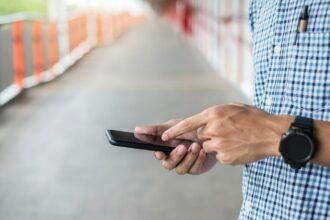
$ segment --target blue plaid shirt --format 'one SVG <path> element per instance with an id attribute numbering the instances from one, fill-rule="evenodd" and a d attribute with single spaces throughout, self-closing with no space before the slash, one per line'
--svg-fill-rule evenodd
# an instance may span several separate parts
<path id="1" fill-rule="evenodd" d="M 330 0 L 252 0 L 250 4 L 250 20 L 253 42 L 254 67 L 256 75 L 255 86 L 254 105 L 272 114 L 280 114 L 299 115 L 320 120 L 330 121 Z M 243 202 L 240 214 L 240 219 L 259 219 L 263 220 L 274 219 L 300 220 L 309 219 L 330 219 L 330 168 L 313 164 L 309 164 L 298 171 L 291 168 L 280 158 L 271 157 L 245 166 L 243 177 Z M 303 33 L 296 33 L 300 13 L 305 5 L 309 5 L 309 15 L 307 31 Z"/>

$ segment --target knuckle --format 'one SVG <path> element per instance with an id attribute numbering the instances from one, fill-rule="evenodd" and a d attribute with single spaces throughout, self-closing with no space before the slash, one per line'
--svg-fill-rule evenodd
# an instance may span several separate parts
<path id="1" fill-rule="evenodd" d="M 210 143 L 203 144 L 203 149 L 204 149 L 206 153 L 215 152 L 217 152 L 223 148 L 224 144 L 223 145 L 224 141 L 221 139 L 219 139 Z"/>
<path id="2" fill-rule="evenodd" d="M 209 111 L 209 115 L 212 117 L 221 115 L 223 111 L 223 107 L 219 106 L 213 106 L 215 107 L 211 107 Z"/>
<path id="3" fill-rule="evenodd" d="M 186 174 L 186 171 L 182 168 L 176 168 L 176 172 L 178 175 L 182 175 Z"/>
<path id="4" fill-rule="evenodd" d="M 191 152 L 193 156 L 193 157 L 195 160 L 197 156 L 198 156 L 201 149 L 199 147 L 198 150 L 194 151 Z"/>
<path id="5" fill-rule="evenodd" d="M 207 153 L 212 152 L 213 148 L 214 147 L 210 146 L 211 145 L 207 143 L 205 144 L 204 142 L 203 147 L 204 151 Z"/>
<path id="6" fill-rule="evenodd" d="M 180 123 L 182 127 L 187 127 L 189 124 L 188 120 L 182 120 Z"/>
<path id="7" fill-rule="evenodd" d="M 213 127 L 209 127 L 208 130 L 207 128 L 205 132 L 208 137 L 213 136 L 217 136 L 217 129 L 212 126 Z"/>
<path id="8" fill-rule="evenodd" d="M 168 121 L 165 123 L 170 125 L 172 124 L 175 124 L 181 120 L 178 119 L 172 119 Z"/>
<path id="9" fill-rule="evenodd" d="M 215 143 L 216 147 L 215 145 L 216 148 L 221 148 L 221 149 L 225 147 L 226 145 L 226 141 L 222 138 L 218 138 L 216 142 Z"/>
<path id="10" fill-rule="evenodd" d="M 240 114 L 241 113 L 237 113 L 234 115 L 228 116 L 226 120 L 226 124 L 230 126 L 235 126 L 236 122 L 239 120 Z"/>
<path id="11" fill-rule="evenodd" d="M 197 132 L 197 137 L 198 139 L 202 139 L 203 135 L 203 132 L 200 128 Z"/>
<path id="12" fill-rule="evenodd" d="M 172 168 L 170 164 L 166 162 L 161 165 L 167 170 L 170 171 Z"/>
<path id="13" fill-rule="evenodd" d="M 208 138 L 209 137 L 209 133 L 207 127 L 206 127 L 202 129 L 200 129 L 197 133 L 197 137 L 199 140 L 203 140 Z"/>
<path id="14" fill-rule="evenodd" d="M 189 173 L 189 174 L 194 175 L 198 175 L 198 174 L 197 170 L 193 169 L 194 170 L 190 170 Z"/>
<path id="15" fill-rule="evenodd" d="M 218 161 L 222 164 L 227 165 L 233 164 L 234 160 L 229 154 L 223 153 L 218 153 L 216 157 L 217 157 Z"/>
<path id="16" fill-rule="evenodd" d="M 222 107 L 223 111 L 231 111 L 232 110 L 234 106 L 232 105 L 225 105 L 223 106 Z"/>

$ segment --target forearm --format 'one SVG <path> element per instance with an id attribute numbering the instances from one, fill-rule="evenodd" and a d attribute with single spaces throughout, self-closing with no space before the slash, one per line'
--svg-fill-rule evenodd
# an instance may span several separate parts
<path id="1" fill-rule="evenodd" d="M 316 145 L 317 147 L 315 155 L 312 160 L 311 162 L 317 164 L 330 167 L 330 122 L 315 120 L 314 123 L 314 130 L 315 140 L 317 141 Z"/>

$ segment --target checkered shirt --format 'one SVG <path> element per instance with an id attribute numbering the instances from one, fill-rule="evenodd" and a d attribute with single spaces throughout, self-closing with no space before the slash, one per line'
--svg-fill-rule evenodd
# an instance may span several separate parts
<path id="1" fill-rule="evenodd" d="M 253 42 L 254 68 L 256 73 L 255 86 L 254 105 L 272 114 L 279 114 L 298 115 L 326 121 L 330 121 L 330 0 L 251 0 L 249 13 Z M 245 165 L 243 176 L 243 202 L 239 219 L 253 219 L 268 220 L 277 219 L 286 220 L 325 219 L 330 220 L 330 168 L 310 163 L 298 171 L 291 168 L 279 157 L 271 157 L 257 162 Z M 298 21 L 302 10 L 305 5 L 309 6 L 309 18 L 306 32 L 297 33 Z"/>

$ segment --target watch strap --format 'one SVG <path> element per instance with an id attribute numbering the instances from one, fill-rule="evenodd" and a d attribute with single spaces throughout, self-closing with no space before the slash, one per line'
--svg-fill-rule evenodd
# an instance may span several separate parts
<path id="1" fill-rule="evenodd" d="M 298 170 L 306 165 L 307 162 L 297 162 L 290 160 L 289 160 L 286 158 L 284 158 L 284 161 L 291 166 L 291 168 Z"/>
<path id="2" fill-rule="evenodd" d="M 294 127 L 298 128 L 311 135 L 312 135 L 313 127 L 313 119 L 303 117 L 299 116 L 297 116 L 294 121 L 291 125 L 291 128 Z"/>

